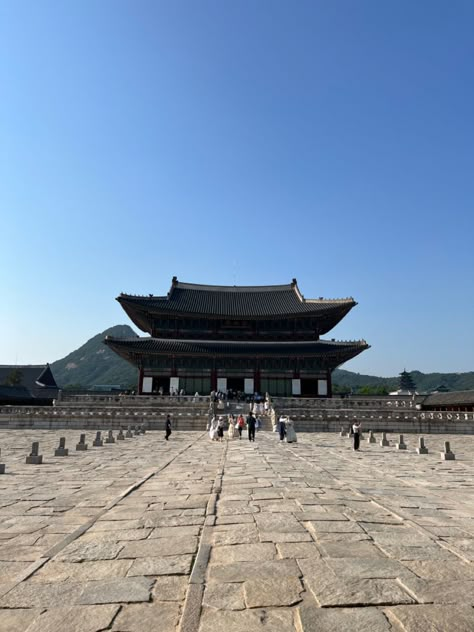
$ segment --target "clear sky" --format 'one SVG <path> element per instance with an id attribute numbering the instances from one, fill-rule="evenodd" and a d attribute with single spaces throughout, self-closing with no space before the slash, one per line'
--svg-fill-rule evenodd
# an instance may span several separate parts
<path id="1" fill-rule="evenodd" d="M 367 340 L 373 347 L 343 367 L 357 372 L 389 376 L 407 370 L 452 372 L 474 370 L 474 206 L 474 3 L 470 0 L 401 0 L 393 3 L 376 0 L 198 0 L 69 0 L 0 0 L 0 364 L 53 362 L 110 326 L 130 322 L 114 298 L 121 292 L 166 294 L 173 275 L 186 282 L 232 285 L 281 284 L 296 278 L 305 297 L 354 297 L 359 304 L 327 337 Z"/>

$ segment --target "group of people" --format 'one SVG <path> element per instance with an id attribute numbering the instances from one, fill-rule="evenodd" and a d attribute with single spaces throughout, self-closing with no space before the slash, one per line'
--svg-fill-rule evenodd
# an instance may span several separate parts
<path id="1" fill-rule="evenodd" d="M 231 414 L 227 416 L 227 431 L 228 439 L 231 440 L 237 437 L 242 438 L 242 431 L 247 428 L 249 441 L 255 441 L 255 432 L 261 428 L 261 422 L 259 418 L 255 416 L 250 412 L 246 419 L 241 414 L 236 418 Z M 220 441 L 224 441 L 225 421 L 225 416 L 214 416 L 211 421 L 208 428 L 209 434 L 211 440 Z"/>
<path id="2" fill-rule="evenodd" d="M 293 422 L 290 418 L 285 416 L 281 416 L 277 423 L 274 427 L 274 431 L 276 431 L 279 433 L 280 441 L 282 442 L 286 439 L 287 443 L 297 443 L 297 438 L 293 423 Z"/>

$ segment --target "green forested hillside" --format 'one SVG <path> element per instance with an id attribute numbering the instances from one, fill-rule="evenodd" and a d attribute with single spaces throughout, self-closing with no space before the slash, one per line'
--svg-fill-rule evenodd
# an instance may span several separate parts
<path id="1" fill-rule="evenodd" d="M 136 387 L 137 381 L 137 370 L 102 343 L 107 335 L 119 337 L 128 337 L 137 335 L 128 325 L 117 325 L 106 330 L 93 337 L 77 350 L 72 352 L 64 358 L 55 362 L 51 366 L 56 381 L 61 388 L 72 386 L 84 388 L 90 388 L 96 385 L 120 385 L 121 388 Z"/>
<path id="2" fill-rule="evenodd" d="M 137 370 L 102 343 L 107 334 L 121 338 L 137 335 L 128 325 L 116 325 L 96 335 L 78 349 L 61 360 L 56 361 L 51 365 L 54 376 L 59 386 L 63 388 L 74 385 L 75 387 L 90 388 L 96 385 L 116 385 L 122 388 L 135 388 L 137 383 Z M 336 369 L 333 374 L 333 384 L 336 390 L 359 392 L 362 388 L 369 392 L 374 392 L 379 386 L 389 392 L 397 389 L 399 384 L 399 376 L 386 378 L 355 373 L 341 369 Z M 418 393 L 433 390 L 442 385 L 451 391 L 474 389 L 474 372 L 464 373 L 436 373 L 424 374 L 418 371 L 411 371 Z"/>

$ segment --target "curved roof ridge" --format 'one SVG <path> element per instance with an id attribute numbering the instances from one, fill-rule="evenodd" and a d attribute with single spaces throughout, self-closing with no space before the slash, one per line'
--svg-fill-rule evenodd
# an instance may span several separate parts
<path id="1" fill-rule="evenodd" d="M 232 285 L 234 286 L 220 285 L 196 284 L 177 281 L 173 286 L 174 288 L 200 291 L 211 291 L 250 292 L 283 291 L 288 291 L 293 289 L 293 285 L 291 284 L 266 285 L 258 286 L 252 286 Z"/>

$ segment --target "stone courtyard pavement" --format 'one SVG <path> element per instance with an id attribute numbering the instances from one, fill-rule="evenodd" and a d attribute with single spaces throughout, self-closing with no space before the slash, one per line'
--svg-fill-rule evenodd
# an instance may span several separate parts
<path id="1" fill-rule="evenodd" d="M 298 434 L 298 444 L 280 444 L 276 434 L 260 432 L 254 444 L 244 438 L 222 443 L 210 442 L 206 433 L 174 432 L 168 444 L 159 431 L 92 448 L 93 433 L 87 433 L 88 451 L 75 452 L 79 431 L 16 430 L 0 432 L 1 463 L 6 463 L 6 475 L 0 475 L 0 632 L 9 632 L 247 632 L 406 631 L 473 632 L 474 623 L 474 436 L 425 435 L 428 455 L 416 454 L 417 435 L 405 435 L 407 451 L 397 451 L 393 435 L 390 448 L 362 441 L 360 454 L 352 451 L 349 439 L 330 434 Z M 39 441 L 44 464 L 25 465 L 33 441 Z M 449 440 L 457 460 L 442 462 L 440 455 L 444 440 Z M 66 437 L 67 457 L 53 457 L 60 436 Z"/>

